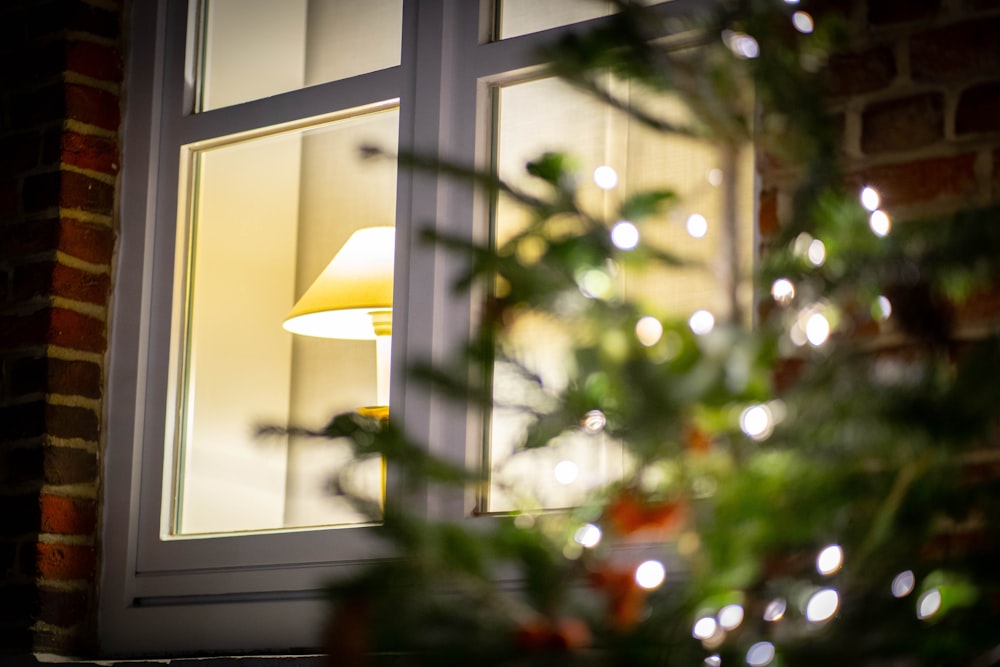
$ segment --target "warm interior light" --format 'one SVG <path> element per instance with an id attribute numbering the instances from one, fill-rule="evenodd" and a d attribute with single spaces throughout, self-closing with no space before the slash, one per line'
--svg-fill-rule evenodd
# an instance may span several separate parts
<path id="1" fill-rule="evenodd" d="M 393 273 L 395 229 L 390 226 L 365 228 L 355 231 L 322 272 L 292 308 L 282 327 L 292 333 L 317 337 L 366 340 L 377 340 L 377 401 L 380 406 L 388 405 Z"/>

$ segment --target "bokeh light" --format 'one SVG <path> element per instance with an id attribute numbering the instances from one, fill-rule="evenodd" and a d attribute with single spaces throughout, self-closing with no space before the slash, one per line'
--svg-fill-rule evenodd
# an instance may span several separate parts
<path id="1" fill-rule="evenodd" d="M 767 438 L 773 432 L 774 420 L 770 409 L 767 405 L 761 404 L 746 407 L 740 414 L 739 423 L 741 430 L 748 436 L 755 440 L 762 440 Z"/>
<path id="2" fill-rule="evenodd" d="M 829 588 L 825 588 L 817 591 L 810 596 L 806 604 L 805 612 L 805 616 L 808 621 L 813 623 L 817 623 L 825 621 L 833 617 L 839 609 L 839 595 L 835 589 Z"/>
<path id="3" fill-rule="evenodd" d="M 718 624 L 715 618 L 710 616 L 706 616 L 699 619 L 695 623 L 692 630 L 693 637 L 700 640 L 707 640 L 714 636 L 718 630 Z"/>
<path id="4" fill-rule="evenodd" d="M 786 278 L 779 278 L 774 281 L 771 288 L 771 294 L 775 301 L 781 305 L 787 305 L 794 299 L 796 292 L 794 284 Z"/>
<path id="5" fill-rule="evenodd" d="M 889 217 L 883 210 L 874 210 L 869 217 L 869 226 L 871 230 L 876 236 L 884 237 L 891 231 L 891 222 Z"/>
<path id="6" fill-rule="evenodd" d="M 822 241 L 818 239 L 813 239 L 809 244 L 806 253 L 807 258 L 813 265 L 818 267 L 824 264 L 826 256 L 826 248 Z"/>
<path id="7" fill-rule="evenodd" d="M 622 250 L 630 250 L 636 247 L 639 241 L 639 232 L 637 228 L 632 222 L 622 220 L 615 224 L 611 231 L 611 239 L 613 244 L 618 248 Z"/>
<path id="8" fill-rule="evenodd" d="M 931 588 L 923 593 L 919 598 L 917 604 L 917 617 L 922 620 L 930 618 L 936 614 L 941 609 L 942 597 L 939 588 Z"/>
<path id="9" fill-rule="evenodd" d="M 897 598 L 901 598 L 910 594 L 915 589 L 915 576 L 912 570 L 906 570 L 896 575 L 891 584 L 891 591 L 893 596 Z"/>
<path id="10" fill-rule="evenodd" d="M 694 333 L 698 335 L 704 335 L 709 333 L 713 330 L 715 322 L 714 316 L 708 310 L 698 310 L 692 314 L 689 320 L 689 326 Z"/>
<path id="11" fill-rule="evenodd" d="M 758 41 L 751 36 L 741 32 L 723 31 L 723 40 L 731 51 L 740 58 L 753 59 L 759 56 L 760 51 Z"/>
<path id="12" fill-rule="evenodd" d="M 618 176 L 615 170 L 611 166 L 603 165 L 596 168 L 593 173 L 593 180 L 598 187 L 605 190 L 609 190 L 615 187 L 618 183 Z"/>
<path id="13" fill-rule="evenodd" d="M 686 230 L 691 237 L 696 238 L 702 238 L 706 236 L 708 229 L 707 219 L 702 214 L 695 213 L 688 216 L 685 225 Z"/>
<path id="14" fill-rule="evenodd" d="M 648 589 L 654 589 L 661 585 L 665 579 L 666 575 L 666 571 L 664 566 L 660 561 L 654 560 L 647 560 L 640 564 L 636 569 L 634 577 L 635 581 L 641 588 Z"/>
<path id="15" fill-rule="evenodd" d="M 724 175 L 722 170 L 718 168 L 711 168 L 707 173 L 707 177 L 708 181 L 712 186 L 717 187 L 721 185 L 724 179 Z"/>
<path id="16" fill-rule="evenodd" d="M 584 430 L 590 433 L 598 433 L 603 430 L 607 422 L 606 416 L 602 411 L 594 409 L 587 412 L 584 416 L 581 424 Z"/>
<path id="17" fill-rule="evenodd" d="M 876 299 L 873 305 L 872 310 L 874 317 L 878 320 L 883 321 L 889 319 L 892 313 L 892 306 L 890 301 L 885 295 L 879 295 Z"/>
<path id="18" fill-rule="evenodd" d="M 843 549 L 838 545 L 830 545 L 823 549 L 819 554 L 816 561 L 816 568 L 819 573 L 823 575 L 830 575 L 838 571 L 843 566 Z"/>
<path id="19" fill-rule="evenodd" d="M 592 548 L 597 546 L 600 542 L 602 538 L 602 532 L 598 526 L 588 523 L 577 529 L 574 534 L 574 541 L 585 548 Z"/>
<path id="20" fill-rule="evenodd" d="M 804 327 L 806 338 L 811 345 L 815 347 L 819 347 L 825 343 L 829 337 L 831 329 L 829 321 L 822 313 L 814 312 L 808 318 Z"/>
<path id="21" fill-rule="evenodd" d="M 862 189 L 860 195 L 860 199 L 863 207 L 870 212 L 873 212 L 878 209 L 881 199 L 879 193 L 874 188 L 867 186 Z"/>
<path id="22" fill-rule="evenodd" d="M 636 337 L 643 346 L 650 347 L 654 345 L 661 339 L 663 332 L 663 327 L 661 323 L 657 318 L 650 316 L 645 316 L 638 321 L 635 328 Z"/>
<path id="23" fill-rule="evenodd" d="M 796 30 L 802 33 L 807 34 L 812 33 L 814 29 L 814 22 L 813 18 L 809 13 L 802 11 L 796 11 L 792 17 L 792 22 Z"/>
<path id="24" fill-rule="evenodd" d="M 714 654 L 705 658 L 704 663 L 704 667 L 720 667 L 722 663 L 721 658 L 718 654 Z"/>
<path id="25" fill-rule="evenodd" d="M 785 598 L 776 598 L 766 605 L 763 615 L 763 619 L 768 622 L 776 622 L 780 620 L 784 617 L 787 608 L 787 604 Z"/>
<path id="26" fill-rule="evenodd" d="M 717 613 L 718 622 L 719 626 L 725 630 L 730 631 L 738 627 L 742 622 L 744 618 L 744 609 L 741 605 L 733 603 L 725 606 Z"/>
<path id="27" fill-rule="evenodd" d="M 579 475 L 579 466 L 574 462 L 570 460 L 563 460 L 556 464 L 553 473 L 557 482 L 564 485 L 569 485 L 576 481 Z"/>
<path id="28" fill-rule="evenodd" d="M 578 279 L 578 283 L 583 294 L 588 298 L 605 299 L 609 298 L 612 294 L 613 284 L 612 280 L 606 272 L 598 269 L 590 269 L 585 272 Z"/>
<path id="29" fill-rule="evenodd" d="M 746 663 L 752 667 L 764 667 L 772 662 L 775 656 L 775 647 L 771 642 L 764 641 L 753 644 L 748 650 L 746 656 Z"/>

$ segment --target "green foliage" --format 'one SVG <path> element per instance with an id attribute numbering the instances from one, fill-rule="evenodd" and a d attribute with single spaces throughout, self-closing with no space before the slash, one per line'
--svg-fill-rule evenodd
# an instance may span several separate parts
<path id="1" fill-rule="evenodd" d="M 414 373 L 444 394 L 486 409 L 495 397 L 470 369 L 503 367 L 524 386 L 523 397 L 506 399 L 503 408 L 518 410 L 528 421 L 520 450 L 537 450 L 591 428 L 625 447 L 628 473 L 575 508 L 549 513 L 528 506 L 515 515 L 439 522 L 410 511 L 406 500 L 427 487 L 475 488 L 483 476 L 432 457 L 392 422 L 342 414 L 317 436 L 350 439 L 359 457 L 382 455 L 398 477 L 381 510 L 359 501 L 360 508 L 379 512 L 391 556 L 330 587 L 339 615 L 334 631 L 364 639 L 361 649 L 338 651 L 339 664 L 467 665 L 693 665 L 715 654 L 726 664 L 744 664 L 752 647 L 771 641 L 779 665 L 987 663 L 996 643 L 998 478 L 984 457 L 995 437 L 994 406 L 1000 404 L 1000 339 L 957 334 L 953 314 L 960 300 L 996 283 L 1000 243 L 997 209 L 896 225 L 884 239 L 873 234 L 855 193 L 844 192 L 836 163 L 835 136 L 821 95 L 821 66 L 843 35 L 843 22 L 825 14 L 808 37 L 793 31 L 782 3 L 745 2 L 720 14 L 709 10 L 664 23 L 655 11 L 623 0 L 618 14 L 590 33 L 573 35 L 546 51 L 554 73 L 652 128 L 713 141 L 724 151 L 748 142 L 800 169 L 792 211 L 755 268 L 761 307 L 753 327 L 733 322 L 696 335 L 686 321 L 607 288 L 617 271 L 700 265 L 667 249 L 615 247 L 608 232 L 620 218 L 642 228 L 680 202 L 667 188 L 628 194 L 608 220 L 581 207 L 572 158 L 548 152 L 526 166 L 542 194 L 527 194 L 489 175 L 411 155 L 400 158 L 402 166 L 436 170 L 528 208 L 529 224 L 498 248 L 431 231 L 424 236 L 468 260 L 455 289 L 489 292 L 480 330 L 453 367 L 419 366 Z M 571 343 L 562 384 L 552 382 L 519 355 L 511 330 L 528 316 L 557 320 Z M 643 589 L 634 578 L 637 563 L 647 559 L 666 564 L 666 581 Z M 693 112 L 679 125 L 658 112 L 659 93 L 679 99 Z M 842 547 L 843 568 L 818 573 L 816 553 L 830 543 Z M 606 86 L 607 72 L 645 91 L 641 107 Z M 830 338 L 807 343 L 805 321 L 812 313 L 833 326 Z M 828 618 L 810 606 L 819 590 L 836 589 L 837 608 Z M 771 284 L 782 277 L 796 286 L 791 303 L 770 302 Z M 639 340 L 635 325 L 651 314 L 662 330 L 651 343 Z M 872 302 L 888 296 L 893 316 L 881 325 Z M 579 538 L 585 525 L 599 526 L 604 538 L 596 545 Z M 891 587 L 902 572 L 912 573 L 912 590 Z M 709 617 L 717 630 L 700 636 L 695 623 Z M 822 262 L 807 256 L 813 241 L 823 244 Z M 739 45 L 745 37 L 760 49 L 755 58 Z M 738 604 L 739 623 L 720 615 Z M 941 603 L 919 619 L 930 595 Z"/>

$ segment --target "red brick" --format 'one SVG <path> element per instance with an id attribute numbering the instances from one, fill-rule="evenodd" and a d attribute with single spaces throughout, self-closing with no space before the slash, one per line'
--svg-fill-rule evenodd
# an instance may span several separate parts
<path id="1" fill-rule="evenodd" d="M 86 621 L 91 610 L 91 599 L 89 591 L 64 591 L 41 588 L 38 592 L 39 619 L 46 623 L 58 627 L 71 627 Z"/>
<path id="2" fill-rule="evenodd" d="M 97 413 L 92 409 L 81 407 L 51 404 L 46 406 L 45 415 L 45 428 L 47 434 L 56 437 L 71 439 L 77 438 L 89 441 L 98 441 L 100 434 L 100 422 Z"/>
<path id="3" fill-rule="evenodd" d="M 106 340 L 105 325 L 102 321 L 77 312 L 59 308 L 52 308 L 48 342 L 57 345 L 73 349 L 94 352 L 106 352 Z"/>
<path id="4" fill-rule="evenodd" d="M 96 481 L 98 472 L 96 455 L 81 449 L 66 447 L 50 446 L 45 448 L 43 458 L 43 479 L 45 483 L 56 485 L 87 483 L 92 483 Z"/>
<path id="5" fill-rule="evenodd" d="M 78 173 L 70 171 L 65 171 L 61 173 L 60 193 L 59 202 L 61 206 L 72 209 L 78 208 L 89 211 L 110 215 L 113 211 L 115 196 L 114 186 Z"/>
<path id="6" fill-rule="evenodd" d="M 915 21 L 933 16 L 940 7 L 940 0 L 877 0 L 868 3 L 868 18 L 871 23 L 877 25 L 883 25 Z"/>
<path id="7" fill-rule="evenodd" d="M 73 361 L 53 358 L 49 358 L 46 369 L 47 389 L 49 393 L 97 398 L 101 398 L 103 385 L 101 368 L 97 363 L 75 360 Z"/>
<path id="8" fill-rule="evenodd" d="M 824 74 L 825 87 L 831 96 L 838 97 L 867 93 L 887 87 L 896 76 L 897 72 L 893 51 L 885 45 L 857 53 L 842 53 L 832 57 Z"/>
<path id="9" fill-rule="evenodd" d="M 918 34 L 911 38 L 909 46 L 912 77 L 918 81 L 945 81 L 969 74 L 995 72 L 1000 65 L 1000 18 L 973 20 Z"/>
<path id="10" fill-rule="evenodd" d="M 766 237 L 771 235 L 778 231 L 779 224 L 777 200 L 778 202 L 778 194 L 776 189 L 768 189 L 760 193 L 758 212 L 758 223 L 760 235 Z"/>
<path id="11" fill-rule="evenodd" d="M 52 218 L 28 222 L 8 227 L 7 251 L 11 257 L 24 258 L 34 255 L 54 257 L 54 251 L 58 250 L 77 258 L 99 265 L 109 265 L 112 257 L 114 245 L 114 232 L 108 227 L 81 221 L 71 218 Z"/>
<path id="12" fill-rule="evenodd" d="M 936 93 L 929 93 L 873 104 L 864 110 L 862 118 L 862 128 L 861 147 L 866 154 L 879 154 L 888 152 L 908 150 L 932 144 L 944 137 L 944 108 L 943 95 Z"/>
<path id="13" fill-rule="evenodd" d="M 96 527 L 96 503 L 92 500 L 66 497 L 43 493 L 40 497 L 41 518 L 40 525 L 41 532 L 69 535 L 92 535 Z"/>
<path id="14" fill-rule="evenodd" d="M 1000 131 L 1000 83 L 990 83 L 972 87 L 962 92 L 957 106 L 955 124 L 956 133 L 961 134 Z"/>
<path id="15" fill-rule="evenodd" d="M 122 59 L 117 49 L 87 41 L 73 40 L 67 45 L 66 54 L 66 67 L 68 71 L 77 73 L 103 81 L 118 82 L 122 81 Z"/>
<path id="16" fill-rule="evenodd" d="M 66 113 L 67 118 L 106 129 L 117 130 L 120 124 L 120 110 L 118 97 L 113 94 L 93 87 L 77 84 L 66 84 L 65 89 Z"/>
<path id="17" fill-rule="evenodd" d="M 67 131 L 61 135 L 61 161 L 67 164 L 108 174 L 113 174 L 117 173 L 120 163 L 117 141 L 107 138 L 90 135 L 84 135 Z"/>
<path id="18" fill-rule="evenodd" d="M 108 296 L 110 289 L 110 279 L 108 274 L 93 273 L 56 263 L 52 268 L 52 295 L 103 306 L 107 304 Z"/>
<path id="19" fill-rule="evenodd" d="M 44 579 L 59 580 L 88 579 L 92 578 L 95 572 L 95 550 L 91 547 L 78 545 L 39 543 L 36 547 L 38 575 Z"/>
<path id="20" fill-rule="evenodd" d="M 894 206 L 919 204 L 943 198 L 965 198 L 976 192 L 977 186 L 975 171 L 975 154 L 965 154 L 952 157 L 938 158 L 874 167 L 852 175 L 846 180 L 857 189 L 865 185 L 871 185 L 879 191 L 883 207 L 890 211 Z"/>

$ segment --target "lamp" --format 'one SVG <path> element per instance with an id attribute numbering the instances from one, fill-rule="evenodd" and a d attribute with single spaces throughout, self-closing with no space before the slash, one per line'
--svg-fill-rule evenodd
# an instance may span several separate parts
<path id="1" fill-rule="evenodd" d="M 317 337 L 376 341 L 377 362 L 377 406 L 388 406 L 392 308 L 393 269 L 395 238 L 395 227 L 383 226 L 356 230 L 293 307 L 283 324 L 283 328 L 292 333 Z"/>

